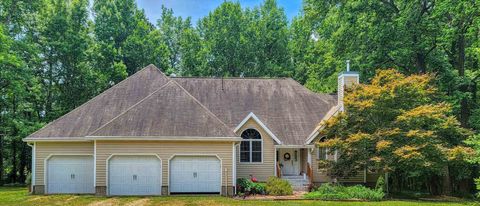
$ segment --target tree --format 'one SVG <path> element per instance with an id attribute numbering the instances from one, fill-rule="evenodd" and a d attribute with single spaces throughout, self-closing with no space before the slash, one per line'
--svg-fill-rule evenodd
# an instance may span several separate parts
<path id="1" fill-rule="evenodd" d="M 478 79 L 476 74 L 479 67 L 478 53 L 479 25 L 479 17 L 480 5 L 475 1 L 453 1 L 449 0 L 435 1 L 428 0 L 410 1 L 393 1 L 389 0 L 379 1 L 319 1 L 307 0 L 304 4 L 304 15 L 299 17 L 299 21 L 305 22 L 300 25 L 308 28 L 300 30 L 304 34 L 294 36 L 293 42 L 305 42 L 306 34 L 313 36 L 317 44 L 322 45 L 314 49 L 308 46 L 302 51 L 306 57 L 313 56 L 319 59 L 310 64 L 311 60 L 307 58 L 295 57 L 295 67 L 303 68 L 296 78 L 305 82 L 307 77 L 316 85 L 331 85 L 319 87 L 310 86 L 310 88 L 325 92 L 335 88 L 333 79 L 338 70 L 346 59 L 352 60 L 352 68 L 361 72 L 363 79 L 367 80 L 373 76 L 375 71 L 370 68 L 395 68 L 405 74 L 433 72 L 437 74 L 438 88 L 447 94 L 445 100 L 452 104 L 453 111 L 459 115 L 461 124 L 468 127 L 473 126 L 468 124 L 472 111 L 476 106 L 476 86 Z M 299 25 L 293 23 L 292 27 L 297 33 Z M 331 55 L 341 61 L 330 60 Z"/>
<path id="2" fill-rule="evenodd" d="M 332 162 L 332 176 L 347 176 L 370 167 L 377 168 L 384 173 L 391 173 L 393 177 L 394 189 L 406 188 L 419 190 L 426 184 L 429 192 L 436 194 L 440 192 L 439 178 L 445 175 L 450 176 L 457 182 L 470 176 L 469 166 L 465 164 L 466 157 L 473 154 L 472 148 L 466 146 L 463 142 L 472 132 L 462 127 L 452 114 L 452 107 L 436 97 L 441 94 L 433 85 L 434 78 L 431 74 L 405 76 L 397 71 L 391 70 L 378 70 L 370 85 L 360 85 L 347 92 L 345 98 L 345 112 L 328 120 L 322 134 L 326 136 L 328 140 L 318 144 L 322 147 L 331 147 L 340 151 L 337 162 Z M 415 185 L 407 185 L 408 179 L 415 179 Z"/>
<path id="3" fill-rule="evenodd" d="M 258 7 L 256 7 L 252 10 L 246 10 L 244 16 L 246 23 L 246 31 L 244 31 L 245 45 L 249 55 L 247 60 L 248 65 L 245 75 L 252 76 L 268 76 L 272 77 L 285 76 L 292 76 L 293 72 L 292 71 L 291 62 L 288 50 L 288 24 L 286 16 L 283 9 L 278 6 L 276 0 L 266 0 Z"/>

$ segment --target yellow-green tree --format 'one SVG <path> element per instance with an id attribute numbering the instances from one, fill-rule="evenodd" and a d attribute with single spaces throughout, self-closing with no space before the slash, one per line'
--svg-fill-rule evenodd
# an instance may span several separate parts
<path id="1" fill-rule="evenodd" d="M 460 182 L 469 178 L 470 170 L 464 159 L 473 152 L 471 148 L 465 146 L 463 142 L 472 132 L 461 127 L 459 121 L 452 114 L 450 105 L 439 100 L 440 93 L 434 85 L 434 76 L 429 74 L 405 76 L 394 69 L 388 70 L 379 70 L 368 85 L 359 85 L 346 92 L 345 100 L 345 111 L 327 121 L 323 133 L 328 139 L 319 146 L 338 149 L 339 155 L 337 162 L 332 162 L 331 176 L 349 176 L 370 167 L 379 169 L 380 173 L 388 172 L 391 176 L 392 189 L 402 190 L 403 188 L 419 190 L 423 189 L 433 193 L 449 193 L 453 189 L 457 190 Z"/>

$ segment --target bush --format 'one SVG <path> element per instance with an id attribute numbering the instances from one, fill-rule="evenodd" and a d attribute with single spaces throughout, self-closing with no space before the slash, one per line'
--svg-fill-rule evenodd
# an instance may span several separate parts
<path id="1" fill-rule="evenodd" d="M 237 181 L 237 189 L 239 193 L 249 193 L 251 190 L 253 186 L 253 182 L 248 179 L 244 178 L 238 178 Z"/>
<path id="2" fill-rule="evenodd" d="M 266 186 L 265 188 L 267 193 L 271 195 L 280 196 L 285 195 L 289 195 L 293 194 L 293 190 L 289 182 L 286 180 L 275 177 L 269 177 L 267 181 Z"/>
<path id="3" fill-rule="evenodd" d="M 349 187 L 341 186 L 334 186 L 330 184 L 322 184 L 317 190 L 309 193 L 305 195 L 305 198 L 310 199 L 334 200 L 343 200 L 354 199 L 365 200 L 378 201 L 382 200 L 385 195 L 382 189 L 374 190 L 368 188 L 360 185 L 353 186 Z"/>
<path id="4" fill-rule="evenodd" d="M 377 180 L 375 188 L 377 190 L 385 191 L 385 180 L 383 176 L 381 174 Z"/>
<path id="5" fill-rule="evenodd" d="M 252 188 L 252 190 L 251 190 L 253 194 L 266 194 L 265 183 L 253 183 Z"/>
<path id="6" fill-rule="evenodd" d="M 244 178 L 238 178 L 237 181 L 237 190 L 239 194 L 265 194 L 266 192 L 264 183 L 255 183 L 248 179 Z"/>

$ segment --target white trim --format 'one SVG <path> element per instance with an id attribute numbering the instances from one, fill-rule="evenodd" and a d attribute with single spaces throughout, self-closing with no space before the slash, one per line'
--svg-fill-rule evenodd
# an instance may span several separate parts
<path id="1" fill-rule="evenodd" d="M 33 191 L 33 185 L 37 184 L 36 183 L 36 143 L 33 143 L 33 147 L 32 160 L 32 177 L 31 175 L 32 181 L 31 179 L 32 183 L 32 193 Z"/>
<path id="2" fill-rule="evenodd" d="M 188 136 L 190 137 L 180 136 L 145 136 L 141 137 L 121 136 L 85 136 L 87 137 L 64 138 L 41 138 L 23 139 L 24 142 L 90 142 L 95 140 L 99 140 L 128 141 L 136 140 L 149 141 L 240 141 L 243 139 L 239 137 L 194 137 Z"/>
<path id="3" fill-rule="evenodd" d="M 359 74 L 357 73 L 343 73 L 339 75 L 338 78 L 343 77 L 359 77 Z"/>
<path id="4" fill-rule="evenodd" d="M 257 129 L 258 128 L 250 127 L 243 130 L 242 133 L 247 130 L 250 129 L 256 130 L 260 135 L 261 139 L 259 140 L 253 139 L 244 140 L 244 139 L 240 137 L 242 139 L 239 144 L 239 158 L 240 156 L 239 163 L 242 164 L 263 164 L 264 160 L 264 146 L 263 137 Z M 254 141 L 261 142 L 261 161 L 259 162 L 252 162 L 252 142 Z M 249 147 L 250 149 L 249 162 L 242 162 L 241 159 L 241 143 L 245 141 L 250 143 Z"/>
<path id="5" fill-rule="evenodd" d="M 161 165 L 160 172 L 160 194 L 157 195 L 161 195 L 162 189 L 163 168 L 163 165 L 162 160 L 158 154 L 154 153 L 112 153 L 106 160 L 106 185 L 107 189 L 106 190 L 107 196 L 110 196 L 109 176 L 109 160 L 115 156 L 153 156 L 157 157 L 160 161 L 160 167 Z M 125 195 L 128 196 L 133 196 L 131 195 Z M 135 196 L 137 195 L 132 195 Z M 138 195 L 141 196 L 143 195 Z"/>
<path id="6" fill-rule="evenodd" d="M 277 160 L 278 162 L 277 157 L 277 153 L 278 151 L 277 150 L 279 149 L 275 148 L 274 151 L 274 176 L 277 177 L 278 177 L 277 170 Z"/>
<path id="7" fill-rule="evenodd" d="M 316 146 L 312 145 L 276 145 L 273 147 L 278 148 L 301 148 L 299 149 L 306 148 L 313 148 Z"/>
<path id="8" fill-rule="evenodd" d="M 325 127 L 325 123 L 324 122 L 326 121 L 337 114 L 340 110 L 340 108 L 338 105 L 333 107 L 327 112 L 318 125 L 307 138 L 306 143 L 308 145 L 315 139 L 321 130 Z"/>
<path id="9" fill-rule="evenodd" d="M 196 153 L 175 153 L 177 154 L 173 154 L 168 160 L 167 172 L 168 190 L 168 195 L 170 195 L 170 188 L 171 190 L 170 183 L 170 166 L 171 160 L 177 156 L 190 156 L 194 157 L 203 156 L 207 156 L 216 157 L 220 162 L 220 185 L 219 192 L 220 190 L 220 195 L 222 195 L 223 187 L 223 161 L 218 154 L 214 154 Z M 228 178 L 227 180 L 225 185 L 228 185 Z M 228 187 L 227 190 L 228 192 Z"/>
<path id="10" fill-rule="evenodd" d="M 30 188 L 31 186 L 31 192 L 34 193 L 34 187 L 36 179 L 35 177 L 36 169 L 36 157 L 35 152 L 36 154 L 36 143 L 33 143 L 33 145 L 29 144 L 26 144 L 32 148 L 31 159 L 31 183 Z"/>
<path id="11" fill-rule="evenodd" d="M 274 139 L 277 144 L 282 144 L 282 143 L 273 133 L 270 129 L 267 128 L 265 124 L 261 121 L 260 120 L 253 112 L 250 112 L 238 125 L 234 130 L 235 133 L 240 130 L 243 125 L 251 118 L 258 124 L 259 124 L 262 129 L 266 131 L 267 134 L 270 135 L 271 138 Z"/>
<path id="12" fill-rule="evenodd" d="M 232 175 L 233 191 L 234 196 L 236 193 L 236 152 L 235 143 L 232 143 Z M 228 189 L 227 190 L 228 192 Z"/>
<path id="13" fill-rule="evenodd" d="M 311 167 L 312 165 L 312 156 L 311 151 L 308 151 L 307 149 L 307 161 L 310 165 Z"/>
<path id="14" fill-rule="evenodd" d="M 34 138 L 24 139 L 21 141 L 26 142 L 91 142 L 91 140 L 87 139 L 84 137 L 73 137 L 71 138 Z"/>
<path id="15" fill-rule="evenodd" d="M 93 156 L 93 154 L 89 154 L 73 153 L 69 154 L 61 153 L 50 153 L 44 160 L 44 181 L 43 179 L 44 187 L 44 192 L 45 194 L 49 194 L 48 191 L 48 183 L 47 178 L 48 170 L 48 166 L 47 164 L 49 159 L 54 156 Z M 94 173 L 96 172 L 95 170 Z M 94 187 L 95 189 L 95 184 Z"/>
<path id="16" fill-rule="evenodd" d="M 243 139 L 239 137 L 196 137 L 188 136 L 190 137 L 180 136 L 149 136 L 139 137 L 117 136 L 87 136 L 86 138 L 93 140 L 116 140 L 114 141 L 123 140 L 127 141 L 134 140 L 139 140 L 160 141 L 240 141 Z"/>
<path id="17" fill-rule="evenodd" d="M 96 167 L 97 166 L 96 161 L 97 159 L 96 158 L 97 154 L 96 156 L 96 140 L 94 140 L 94 175 L 93 173 L 94 177 L 93 175 L 94 179 L 94 187 L 96 187 L 96 178 L 97 180 L 96 175 L 97 170 Z"/>

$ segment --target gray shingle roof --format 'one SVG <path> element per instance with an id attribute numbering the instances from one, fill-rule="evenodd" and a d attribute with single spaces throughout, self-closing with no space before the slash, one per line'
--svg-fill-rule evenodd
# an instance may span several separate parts
<path id="1" fill-rule="evenodd" d="M 230 127 L 235 128 L 251 111 L 281 140 L 283 144 L 292 145 L 303 145 L 309 134 L 310 135 L 326 113 L 337 104 L 336 96 L 325 94 L 318 94 L 310 91 L 292 79 L 288 78 L 265 79 L 259 78 L 230 78 L 226 79 L 216 78 L 184 78 L 178 77 L 172 79 L 179 83 L 191 94 Z"/>
<path id="2" fill-rule="evenodd" d="M 41 129 L 26 138 L 57 138 L 82 137 L 86 136 L 121 113 L 153 92 L 168 82 L 169 80 L 159 69 L 151 64 L 128 78 L 119 83 L 75 109 L 63 116 L 50 123 Z"/>
<path id="3" fill-rule="evenodd" d="M 179 85 L 175 81 L 171 81 L 163 87 L 153 93 L 127 111 L 117 117 L 91 134 L 91 136 L 109 136 L 132 137 L 178 136 L 195 137 L 235 137 L 234 132 Z"/>
<path id="4" fill-rule="evenodd" d="M 153 65 L 150 65 L 67 114 L 54 121 L 38 131 L 30 135 L 27 139 L 44 138 L 64 138 L 94 136 L 133 137 L 169 136 L 214 137 L 230 137 L 235 136 L 233 130 L 251 111 L 286 145 L 303 145 L 307 137 L 315 128 L 329 110 L 336 105 L 336 97 L 328 94 L 318 94 L 310 91 L 291 79 L 287 78 L 266 79 L 258 78 L 168 78 Z"/>

